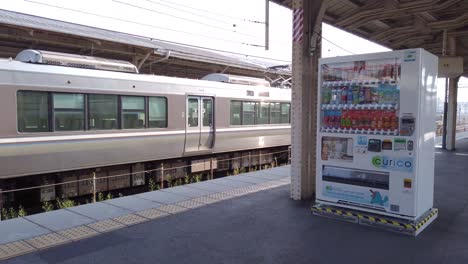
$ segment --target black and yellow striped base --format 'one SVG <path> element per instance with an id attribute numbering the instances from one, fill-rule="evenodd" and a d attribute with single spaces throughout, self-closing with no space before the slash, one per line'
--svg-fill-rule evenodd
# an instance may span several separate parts
<path id="1" fill-rule="evenodd" d="M 312 213 L 315 215 L 326 217 L 369 226 L 376 227 L 408 235 L 416 236 L 435 219 L 438 217 L 438 209 L 432 208 L 416 221 L 413 221 L 380 215 L 344 208 L 325 205 L 316 204 L 311 207 Z"/>

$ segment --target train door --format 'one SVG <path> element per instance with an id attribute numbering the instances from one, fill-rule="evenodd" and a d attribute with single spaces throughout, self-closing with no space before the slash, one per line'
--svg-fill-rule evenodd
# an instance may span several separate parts
<path id="1" fill-rule="evenodd" d="M 186 131 L 185 152 L 202 151 L 211 150 L 214 142 L 214 103 L 212 97 L 192 96 L 188 96 L 187 99 Z"/>

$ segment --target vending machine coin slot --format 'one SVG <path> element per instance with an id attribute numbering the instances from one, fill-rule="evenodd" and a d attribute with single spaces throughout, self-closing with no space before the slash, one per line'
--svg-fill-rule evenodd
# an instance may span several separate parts
<path id="1" fill-rule="evenodd" d="M 400 136 L 412 136 L 414 132 L 415 128 L 415 118 L 410 114 L 405 114 L 400 120 Z"/>

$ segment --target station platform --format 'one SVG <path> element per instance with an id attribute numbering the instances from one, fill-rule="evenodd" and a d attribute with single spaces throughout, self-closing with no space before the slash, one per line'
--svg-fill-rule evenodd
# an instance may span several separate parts
<path id="1" fill-rule="evenodd" d="M 439 210 L 439 218 L 416 238 L 386 231 L 315 216 L 310 211 L 311 201 L 294 201 L 289 198 L 288 176 L 289 168 L 283 167 L 206 182 L 210 185 L 225 186 L 228 181 L 236 182 L 237 186 L 233 189 L 215 193 L 202 196 L 222 199 L 226 195 L 232 194 L 231 198 L 194 208 L 183 208 L 180 213 L 174 204 L 195 199 L 206 199 L 197 197 L 185 188 L 198 189 L 194 186 L 154 192 L 154 198 L 169 192 L 172 197 L 186 197 L 182 200 L 151 200 L 150 193 L 140 194 L 128 199 L 142 199 L 163 204 L 157 208 L 164 209 L 174 205 L 172 213 L 167 211 L 157 218 L 136 224 L 123 224 L 128 220 L 117 219 L 117 213 L 112 221 L 121 223 L 126 227 L 105 232 L 72 242 L 42 250 L 34 248 L 32 253 L 5 260 L 5 263 L 188 263 L 399 263 L 468 263 L 468 191 L 468 161 L 468 138 L 457 142 L 458 149 L 454 153 L 436 149 L 435 205 Z M 83 208 L 68 211 L 90 218 L 90 210 Z M 129 203 L 112 206 L 127 210 L 136 210 Z M 95 218 L 87 226 L 103 221 Z M 101 208 L 107 207 L 112 201 L 107 201 Z M 0 229 L 2 237 L 8 229 Z M 251 191 L 247 195 L 238 189 Z M 37 244 L 25 241 L 32 247 Z M 104 223 L 98 228 L 106 229 Z M 35 221 L 27 218 L 20 221 Z M 49 232 L 60 235 L 60 231 Z M 205 190 L 200 183 L 199 190 Z M 103 210 L 102 215 L 110 214 Z M 145 215 L 136 212 L 132 215 Z"/>

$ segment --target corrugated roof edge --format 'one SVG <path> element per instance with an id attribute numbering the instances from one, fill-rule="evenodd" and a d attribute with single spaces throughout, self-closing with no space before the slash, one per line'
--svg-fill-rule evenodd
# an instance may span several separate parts
<path id="1" fill-rule="evenodd" d="M 267 67 L 254 62 L 249 62 L 244 59 L 240 59 L 234 56 L 229 56 L 207 50 L 189 47 L 166 42 L 142 36 L 84 25 L 33 15 L 0 9 L 0 24 L 11 25 L 15 26 L 54 32 L 82 37 L 119 43 L 147 48 L 154 49 L 157 54 L 162 54 L 169 50 L 172 51 L 171 56 L 183 59 L 228 66 L 267 72 L 272 72 Z"/>

